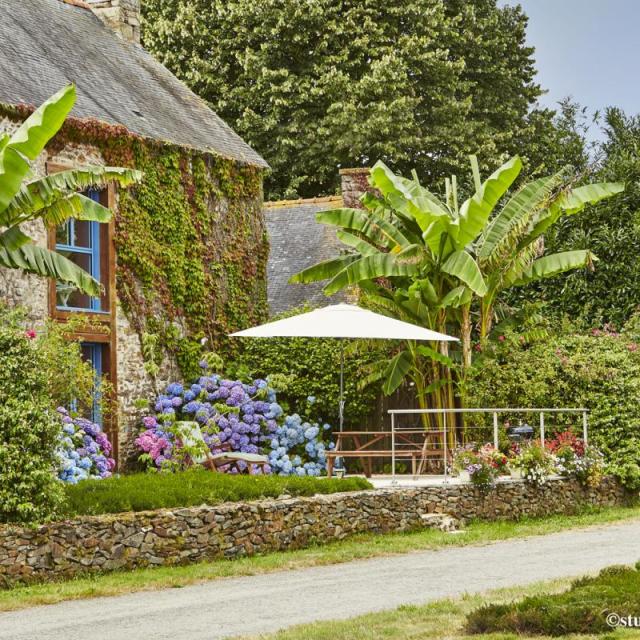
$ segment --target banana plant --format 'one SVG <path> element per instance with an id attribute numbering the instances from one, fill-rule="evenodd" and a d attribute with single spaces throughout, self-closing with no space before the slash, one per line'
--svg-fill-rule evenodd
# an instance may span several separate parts
<path id="1" fill-rule="evenodd" d="M 100 296 L 102 286 L 86 272 L 63 256 L 38 245 L 22 230 L 21 225 L 36 220 L 42 221 L 46 227 L 60 225 L 70 218 L 108 223 L 112 215 L 110 210 L 80 193 L 89 188 L 101 188 L 113 181 L 124 187 L 140 181 L 141 173 L 132 169 L 104 167 L 88 167 L 63 172 L 33 180 L 31 164 L 60 129 L 76 101 L 75 85 L 68 85 L 51 97 L 30 115 L 12 135 L 4 133 L 0 138 L 0 266 L 55 279 L 73 286 L 90 296 Z"/>
<path id="2" fill-rule="evenodd" d="M 585 207 L 623 191 L 621 183 L 604 183 L 575 187 L 563 172 L 525 184 L 509 197 L 507 193 L 521 173 L 522 163 L 518 156 L 511 158 L 485 180 L 481 179 L 476 158 L 471 156 L 474 194 L 460 203 L 456 176 L 446 180 L 444 198 L 439 198 L 421 184 L 415 172 L 410 179 L 395 174 L 381 161 L 371 169 L 370 183 L 374 191 L 362 197 L 363 209 L 340 208 L 317 214 L 317 221 L 337 228 L 337 236 L 348 249 L 344 255 L 308 268 L 292 277 L 290 282 L 303 283 L 328 280 L 324 290 L 329 296 L 348 286 L 357 286 L 365 302 L 391 316 L 460 337 L 462 348 L 461 366 L 463 370 L 471 364 L 473 335 L 483 339 L 490 331 L 496 301 L 505 289 L 557 275 L 570 270 L 593 265 L 596 258 L 589 250 L 569 251 L 545 256 L 541 255 L 542 235 L 563 216 L 577 214 Z M 408 343 L 384 369 L 384 391 L 391 394 L 408 376 L 415 384 L 420 406 L 453 406 L 452 363 L 447 344 L 421 347 Z"/>

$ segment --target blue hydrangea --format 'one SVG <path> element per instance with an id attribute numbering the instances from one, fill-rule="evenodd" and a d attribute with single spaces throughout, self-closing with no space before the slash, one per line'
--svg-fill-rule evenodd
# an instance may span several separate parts
<path id="1" fill-rule="evenodd" d="M 110 477 L 115 466 L 115 461 L 110 457 L 111 451 L 111 444 L 99 425 L 80 417 L 71 417 L 65 408 L 58 408 L 57 412 L 61 418 L 63 427 L 56 453 L 58 464 L 57 477 L 65 483 L 76 484 L 80 481 L 89 478 L 98 479 Z"/>
<path id="2" fill-rule="evenodd" d="M 217 453 L 221 447 L 248 453 L 267 453 L 271 471 L 283 475 L 319 475 L 324 472 L 326 464 L 326 447 L 331 445 L 322 441 L 322 435 L 329 430 L 330 426 L 303 420 L 299 414 L 286 415 L 277 400 L 275 391 L 270 388 L 266 380 L 257 379 L 247 385 L 239 380 L 224 379 L 216 374 L 208 374 L 208 367 L 203 367 L 203 373 L 194 384 L 186 388 L 178 383 L 169 384 L 166 391 L 157 398 L 155 404 L 156 415 L 145 417 L 144 422 L 147 443 L 162 438 L 165 443 L 160 456 L 163 465 L 171 461 L 179 444 L 170 427 L 175 420 L 197 420 L 202 427 L 204 439 L 213 453 Z M 314 404 L 315 398 L 309 395 L 307 404 Z M 221 404 L 226 405 L 229 409 L 220 409 Z"/>

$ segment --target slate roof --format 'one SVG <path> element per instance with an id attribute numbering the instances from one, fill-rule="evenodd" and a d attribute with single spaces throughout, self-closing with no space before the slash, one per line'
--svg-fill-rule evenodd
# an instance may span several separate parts
<path id="1" fill-rule="evenodd" d="M 247 144 L 200 99 L 141 47 L 122 40 L 88 9 L 56 0 L 0 0 L 0 103 L 38 105 L 70 81 L 75 82 L 78 88 L 78 100 L 71 115 L 81 118 L 95 118 L 113 124 L 120 124 L 142 136 L 214 153 L 256 166 L 267 167 L 265 160 Z"/>
<path id="2" fill-rule="evenodd" d="M 322 292 L 323 283 L 301 284 L 288 284 L 288 279 L 296 273 L 319 262 L 339 256 L 344 246 L 338 241 L 334 228 L 316 222 L 315 213 L 342 205 L 342 198 L 336 197 L 286 203 L 265 203 L 264 211 L 270 243 L 270 252 L 267 269 L 268 299 L 271 314 L 275 315 L 308 303 L 314 306 L 324 306 L 347 300 L 343 293 L 329 297 Z"/>

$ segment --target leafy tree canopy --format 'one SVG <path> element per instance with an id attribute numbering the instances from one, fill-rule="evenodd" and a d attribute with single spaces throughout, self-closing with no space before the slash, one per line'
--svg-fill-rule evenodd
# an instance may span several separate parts
<path id="1" fill-rule="evenodd" d="M 580 214 L 560 220 L 545 236 L 546 250 L 556 252 L 570 249 L 591 249 L 600 259 L 595 270 L 574 272 L 564 278 L 521 289 L 510 296 L 510 302 L 518 307 L 522 301 L 536 299 L 547 302 L 547 312 L 557 316 L 568 315 L 589 328 L 611 322 L 619 328 L 640 305 L 640 261 L 637 256 L 640 243 L 640 160 L 637 152 L 640 147 L 640 116 L 629 117 L 617 108 L 609 108 L 604 112 L 602 122 L 603 139 L 590 147 L 585 138 L 586 111 L 568 103 L 564 103 L 562 120 L 558 120 L 556 130 L 560 144 L 565 143 L 565 148 L 574 165 L 581 170 L 582 180 L 620 181 L 626 184 L 625 193 L 610 201 L 604 201 Z"/>
<path id="2" fill-rule="evenodd" d="M 363 0 L 145 0 L 143 34 L 145 46 L 212 106 L 214 110 L 267 159 L 273 170 L 266 183 L 267 198 L 310 196 L 336 191 L 339 167 L 370 165 L 379 158 L 401 173 L 415 167 L 427 183 L 467 168 L 467 155 L 477 153 L 484 172 L 502 156 L 520 153 L 531 171 L 544 163 L 546 173 L 556 168 L 551 110 L 531 110 L 542 91 L 534 81 L 533 49 L 525 46 L 526 17 L 520 7 L 497 7 L 497 0 L 408 0 L 392 3 Z"/>

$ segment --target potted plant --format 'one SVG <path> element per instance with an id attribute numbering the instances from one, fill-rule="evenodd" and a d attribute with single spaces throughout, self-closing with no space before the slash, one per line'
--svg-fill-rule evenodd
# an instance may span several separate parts
<path id="1" fill-rule="evenodd" d="M 468 483 L 471 479 L 471 466 L 480 463 L 480 457 L 476 443 L 470 443 L 455 450 L 453 458 L 453 472 L 463 481 Z"/>
<path id="2" fill-rule="evenodd" d="M 529 483 L 538 486 L 545 484 L 548 478 L 554 472 L 554 462 L 553 458 L 549 452 L 537 442 L 520 447 L 519 453 L 513 458 L 510 464 L 512 468 L 519 470 L 523 479 Z"/>
<path id="3" fill-rule="evenodd" d="M 484 492 L 490 490 L 494 485 L 497 474 L 495 468 L 486 459 L 479 457 L 478 461 L 472 464 L 467 468 L 470 478 L 471 483 Z"/>
<path id="4" fill-rule="evenodd" d="M 482 459 L 486 461 L 491 466 L 494 471 L 496 476 L 500 476 L 509 475 L 510 472 L 508 463 L 509 461 L 507 456 L 490 444 L 486 444 L 480 449 L 479 453 Z"/>
<path id="5" fill-rule="evenodd" d="M 554 454 L 555 468 L 557 473 L 562 476 L 568 478 L 576 478 L 581 485 L 591 487 L 595 487 L 599 485 L 602 479 L 604 468 L 604 462 L 602 453 L 592 447 L 587 447 L 582 445 L 576 449 L 569 444 L 565 443 L 555 449 Z"/>

